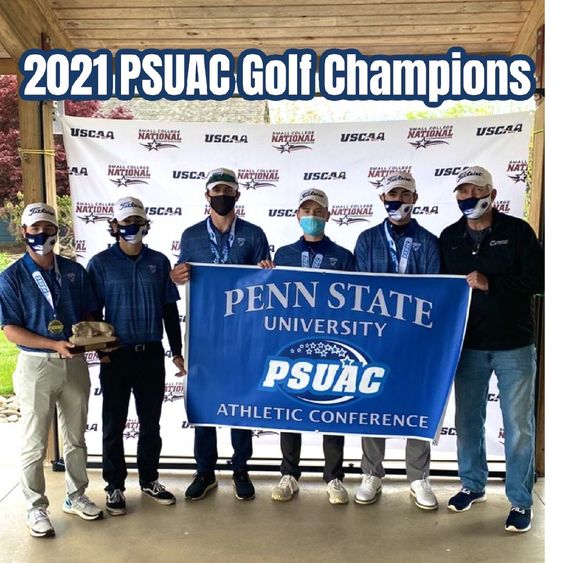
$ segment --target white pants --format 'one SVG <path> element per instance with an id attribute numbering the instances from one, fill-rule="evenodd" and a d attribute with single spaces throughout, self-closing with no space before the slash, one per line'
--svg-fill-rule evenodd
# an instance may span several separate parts
<path id="1" fill-rule="evenodd" d="M 40 506 L 48 506 L 49 502 L 45 494 L 45 482 L 43 464 L 45 459 L 49 431 L 53 418 L 55 405 L 57 406 L 59 425 L 63 439 L 64 449 L 66 492 L 71 497 L 83 494 L 88 484 L 86 468 L 87 453 L 84 435 L 86 426 L 90 384 L 88 368 L 82 355 L 69 360 L 29 354 L 22 351 L 19 356 L 14 374 L 14 388 L 21 408 L 22 442 L 21 460 L 22 464 L 21 484 L 26 503 L 27 510 Z"/>

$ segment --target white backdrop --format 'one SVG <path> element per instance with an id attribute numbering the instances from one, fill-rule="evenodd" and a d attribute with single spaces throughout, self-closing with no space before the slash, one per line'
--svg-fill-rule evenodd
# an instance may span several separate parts
<path id="1" fill-rule="evenodd" d="M 326 232 L 337 243 L 353 250 L 358 234 L 383 220 L 386 214 L 378 197 L 381 178 L 394 169 L 410 170 L 416 178 L 420 198 L 412 216 L 436 235 L 460 216 L 452 191 L 455 176 L 462 166 L 478 164 L 490 169 L 498 192 L 496 205 L 500 210 L 522 218 L 525 198 L 527 161 L 533 116 L 527 112 L 494 116 L 451 119 L 334 124 L 253 125 L 240 124 L 110 120 L 64 117 L 63 132 L 69 168 L 77 253 L 81 264 L 113 242 L 107 231 L 114 201 L 126 194 L 141 198 L 153 225 L 144 242 L 167 255 L 175 264 L 180 237 L 185 228 L 207 216 L 204 177 L 209 170 L 223 165 L 238 171 L 242 191 L 236 213 L 266 230 L 273 254 L 278 247 L 294 241 L 301 235 L 294 214 L 298 193 L 309 186 L 327 191 L 332 216 Z M 191 457 L 193 453 L 193 430 L 188 430 L 183 403 L 183 382 L 174 377 L 174 367 L 168 358 L 166 392 L 161 422 L 163 443 L 162 457 Z M 87 437 L 89 454 L 101 455 L 101 398 L 96 355 L 88 354 L 93 382 Z M 502 459 L 504 438 L 496 384 L 493 377 L 488 404 L 487 447 L 489 459 Z M 433 459 L 455 460 L 454 408 L 451 400 L 446 411 L 440 444 L 434 446 Z M 254 441 L 255 459 L 280 459 L 277 436 L 263 432 Z M 127 455 L 136 453 L 138 423 L 132 400 L 124 442 Z M 303 458 L 322 459 L 320 436 L 305 434 Z M 362 457 L 358 436 L 346 439 L 345 460 L 352 461 Z M 404 459 L 403 439 L 388 440 L 388 458 Z M 226 429 L 220 431 L 220 457 L 230 457 L 230 439 Z M 184 322 L 184 300 L 178 304 Z M 240 346 L 249 345 L 241 338 Z"/>

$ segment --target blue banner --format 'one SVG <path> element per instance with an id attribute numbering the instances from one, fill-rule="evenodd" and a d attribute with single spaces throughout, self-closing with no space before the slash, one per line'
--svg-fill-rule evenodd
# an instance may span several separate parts
<path id="1" fill-rule="evenodd" d="M 330 433 L 432 439 L 436 436 L 450 390 L 461 349 L 470 301 L 470 291 L 464 277 L 349 273 L 299 268 L 278 268 L 267 270 L 246 266 L 212 265 L 193 265 L 188 292 L 188 321 L 187 341 L 188 373 L 185 401 L 190 424 Z"/>

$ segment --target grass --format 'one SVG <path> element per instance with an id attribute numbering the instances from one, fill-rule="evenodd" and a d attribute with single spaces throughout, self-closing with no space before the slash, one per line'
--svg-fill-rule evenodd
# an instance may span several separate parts
<path id="1" fill-rule="evenodd" d="M 18 352 L 17 347 L 6 339 L 4 333 L 0 329 L 0 395 L 9 395 L 13 394 L 13 388 L 12 375 L 14 371 Z M 13 260 L 14 256 L 11 254 L 0 252 L 0 272 L 4 270 Z"/>

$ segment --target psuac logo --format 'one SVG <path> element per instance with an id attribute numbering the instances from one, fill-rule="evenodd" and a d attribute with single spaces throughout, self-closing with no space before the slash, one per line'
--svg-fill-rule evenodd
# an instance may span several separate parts
<path id="1" fill-rule="evenodd" d="M 71 136 L 76 137 L 85 138 L 102 139 L 106 140 L 109 139 L 114 140 L 114 132 L 110 130 L 110 131 L 99 130 L 76 128 L 71 128 Z"/>
<path id="2" fill-rule="evenodd" d="M 516 183 L 525 183 L 527 176 L 527 160 L 512 160 L 508 162 L 507 169 L 507 176 L 511 179 Z"/>
<path id="3" fill-rule="evenodd" d="M 364 132 L 342 133 L 340 138 L 340 142 L 370 142 L 385 141 L 385 133 L 382 131 L 378 132 Z"/>
<path id="4" fill-rule="evenodd" d="M 164 129 L 138 129 L 138 140 L 140 145 L 144 147 L 149 151 L 157 151 L 165 149 L 178 148 L 182 141 L 180 130 Z"/>
<path id="5" fill-rule="evenodd" d="M 272 146 L 282 154 L 303 150 L 312 150 L 312 147 L 315 143 L 315 136 L 314 131 L 274 131 L 272 134 Z"/>
<path id="6" fill-rule="evenodd" d="M 425 149 L 428 147 L 444 144 L 449 144 L 449 140 L 453 139 L 453 126 L 449 125 L 444 125 L 442 126 L 416 127 L 410 128 L 407 137 L 409 144 L 417 150 L 421 148 Z M 412 141 L 408 139 L 413 139 Z"/>
<path id="7" fill-rule="evenodd" d="M 365 222 L 369 222 L 373 215 L 373 204 L 353 204 L 351 205 L 334 205 L 330 212 L 332 221 L 334 221 L 339 226 L 346 226 L 357 223 Z"/>
<path id="8" fill-rule="evenodd" d="M 368 181 L 377 189 L 381 188 L 383 184 L 383 179 L 392 173 L 399 172 L 411 172 L 412 166 L 410 165 L 395 165 L 391 166 L 378 166 L 370 167 L 368 173 Z"/>
<path id="9" fill-rule="evenodd" d="M 279 170 L 275 169 L 239 169 L 238 176 L 238 180 L 239 186 L 243 187 L 247 190 L 253 189 L 254 190 L 267 187 L 277 187 L 276 182 L 279 182 Z"/>
<path id="10" fill-rule="evenodd" d="M 87 224 L 111 220 L 113 216 L 113 204 L 106 202 L 96 202 L 92 203 L 76 202 L 75 213 L 77 218 L 83 221 Z"/>
<path id="11" fill-rule="evenodd" d="M 346 171 L 316 171 L 314 172 L 304 172 L 303 179 L 304 181 L 308 181 L 315 180 L 313 181 L 325 180 L 323 181 L 332 180 L 346 180 Z"/>
<path id="12" fill-rule="evenodd" d="M 143 165 L 110 165 L 108 167 L 107 175 L 110 181 L 118 187 L 127 187 L 133 185 L 147 184 L 151 177 L 149 166 Z"/>
<path id="13" fill-rule="evenodd" d="M 502 135 L 512 133 L 521 133 L 523 125 L 521 122 L 516 124 L 502 125 L 485 127 L 481 127 L 477 128 L 476 132 L 476 136 L 483 136 Z"/>
<path id="14" fill-rule="evenodd" d="M 205 134 L 204 139 L 206 143 L 248 143 L 248 135 L 228 134 Z"/>
<path id="15" fill-rule="evenodd" d="M 258 389 L 262 391 L 272 391 L 277 388 L 290 397 L 304 403 L 328 406 L 339 405 L 360 399 L 377 395 L 381 390 L 389 371 L 388 366 L 372 362 L 364 353 L 348 344 L 334 340 L 316 339 L 303 339 L 281 349 L 276 356 L 268 357 Z"/>

